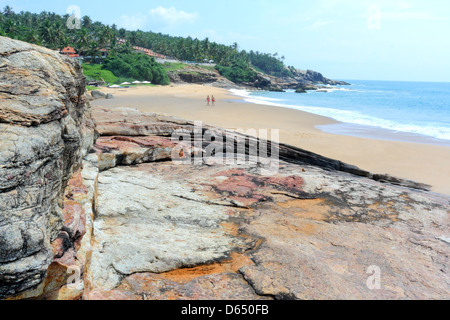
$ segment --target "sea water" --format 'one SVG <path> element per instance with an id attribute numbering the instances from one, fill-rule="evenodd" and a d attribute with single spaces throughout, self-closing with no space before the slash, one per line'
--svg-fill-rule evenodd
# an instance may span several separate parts
<path id="1" fill-rule="evenodd" d="M 426 143 L 450 146 L 450 83 L 410 82 L 376 81 L 346 80 L 351 86 L 326 87 L 327 92 L 308 91 L 308 93 L 299 94 L 292 90 L 280 92 L 232 90 L 234 94 L 244 97 L 246 102 L 292 108 L 332 118 L 340 122 L 336 124 L 317 127 L 321 130 L 330 133 L 370 138 Z"/>

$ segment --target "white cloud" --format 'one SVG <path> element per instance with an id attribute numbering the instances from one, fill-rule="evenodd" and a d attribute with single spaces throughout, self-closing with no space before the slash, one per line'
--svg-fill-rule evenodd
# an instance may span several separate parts
<path id="1" fill-rule="evenodd" d="M 159 6 L 159 7 L 149 10 L 148 13 L 139 15 L 125 15 L 121 16 L 119 25 L 124 28 L 130 30 L 144 29 L 148 27 L 157 25 L 159 27 L 171 27 L 187 23 L 193 23 L 199 18 L 199 14 L 195 12 L 193 13 L 189 13 L 182 10 L 178 10 L 174 7 L 166 8 Z"/>
<path id="2" fill-rule="evenodd" d="M 182 10 L 178 10 L 174 7 L 166 8 L 159 6 L 158 8 L 152 9 L 149 13 L 152 18 L 160 19 L 170 25 L 173 25 L 187 23 L 194 23 L 198 18 L 198 13 L 188 13 Z"/>
<path id="3" fill-rule="evenodd" d="M 142 29 L 146 26 L 148 18 L 147 16 L 135 16 L 123 15 L 120 19 L 120 21 L 119 26 L 128 30 L 133 30 Z"/>

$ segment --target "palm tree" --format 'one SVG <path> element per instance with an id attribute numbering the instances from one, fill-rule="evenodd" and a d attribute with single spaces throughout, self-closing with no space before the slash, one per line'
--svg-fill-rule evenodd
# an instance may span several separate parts
<path id="1" fill-rule="evenodd" d="M 13 15 L 14 15 L 14 11 L 13 10 L 8 4 L 3 10 L 3 15 L 7 17 L 9 17 Z"/>
<path id="2" fill-rule="evenodd" d="M 112 29 L 108 26 L 103 26 L 105 27 L 101 28 L 97 36 L 97 40 L 99 45 L 101 48 L 105 48 L 106 46 L 110 45 L 113 38 L 114 37 Z"/>
<path id="3" fill-rule="evenodd" d="M 46 19 L 40 26 L 39 30 L 41 38 L 46 44 L 51 46 L 54 45 L 55 36 L 55 32 L 53 24 L 51 20 L 50 19 Z"/>
<path id="4" fill-rule="evenodd" d="M 41 45 L 42 41 L 42 39 L 36 30 L 32 28 L 28 29 L 24 39 L 27 42 L 39 45 Z"/>
<path id="5" fill-rule="evenodd" d="M 11 37 L 15 37 L 17 33 L 18 35 L 19 26 L 16 22 L 15 20 L 9 19 L 8 19 L 5 24 L 4 29 L 5 27 L 5 33 L 9 35 Z"/>
<path id="6" fill-rule="evenodd" d="M 119 28 L 118 35 L 120 39 L 125 39 L 126 35 L 126 30 L 123 28 L 121 28 L 120 30 Z"/>
<path id="7" fill-rule="evenodd" d="M 89 32 L 88 29 L 84 28 L 83 28 L 79 30 L 78 31 L 75 38 L 76 45 L 78 50 L 81 51 L 86 51 L 89 47 L 93 40 L 92 37 Z"/>
<path id="8" fill-rule="evenodd" d="M 82 21 L 82 25 L 84 28 L 88 28 L 89 29 L 91 27 L 92 23 L 92 21 L 90 17 L 88 16 L 83 16 Z"/>
<path id="9" fill-rule="evenodd" d="M 97 63 L 97 59 L 101 56 L 101 54 L 98 48 L 98 43 L 94 41 L 93 41 L 89 44 L 89 48 L 87 51 L 87 55 L 91 56 L 91 62 L 93 63 Z"/>

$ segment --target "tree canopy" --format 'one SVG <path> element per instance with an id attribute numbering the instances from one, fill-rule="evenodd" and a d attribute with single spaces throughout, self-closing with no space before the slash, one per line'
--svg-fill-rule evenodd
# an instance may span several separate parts
<path id="1" fill-rule="evenodd" d="M 256 76 L 252 67 L 267 74 L 283 77 L 289 77 L 293 74 L 284 65 L 284 56 L 278 58 L 278 54 L 271 54 L 240 50 L 238 44 L 226 45 L 213 42 L 206 38 L 202 40 L 190 37 L 178 37 L 147 31 L 130 31 L 123 29 L 118 29 L 116 25 L 109 26 L 99 22 L 95 22 L 88 16 L 81 17 L 81 29 L 71 29 L 66 26 L 70 15 L 60 15 L 44 11 L 38 14 L 23 11 L 16 13 L 7 5 L 0 14 L 0 35 L 44 46 L 55 50 L 63 48 L 69 45 L 91 56 L 96 56 L 100 48 L 106 48 L 113 50 L 122 47 L 117 44 L 117 39 L 123 39 L 127 41 L 125 47 L 140 46 L 179 60 L 201 63 L 212 60 L 217 64 L 217 70 L 223 75 L 233 81 L 238 82 L 250 81 Z M 115 55 L 106 61 L 104 65 L 108 70 L 119 72 L 117 76 L 130 75 L 147 78 L 160 79 L 162 83 L 167 80 L 155 66 L 151 59 L 144 58 L 132 52 L 121 56 Z M 144 72 L 143 68 L 152 65 L 152 72 Z M 130 71 L 130 65 L 134 70 Z"/>

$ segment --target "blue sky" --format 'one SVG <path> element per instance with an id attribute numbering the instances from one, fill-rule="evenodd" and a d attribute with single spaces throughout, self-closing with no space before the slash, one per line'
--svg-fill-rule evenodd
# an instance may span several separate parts
<path id="1" fill-rule="evenodd" d="M 286 56 L 285 63 L 303 69 L 312 69 L 322 72 L 325 76 L 336 79 L 392 80 L 427 81 L 450 81 L 450 0 L 317 0 L 313 1 L 293 0 L 228 0 L 224 1 L 208 0 L 175 0 L 171 1 L 149 0 L 108 1 L 62 0 L 16 0 L 6 1 L 0 0 L 0 8 L 9 5 L 17 12 L 21 10 L 35 12 L 48 11 L 65 14 L 69 5 L 79 6 L 82 15 L 88 15 L 94 20 L 133 30 L 138 29 L 180 36 L 190 36 L 201 39 L 208 37 L 213 41 L 226 44 L 238 43 L 241 49 L 275 53 Z"/>

